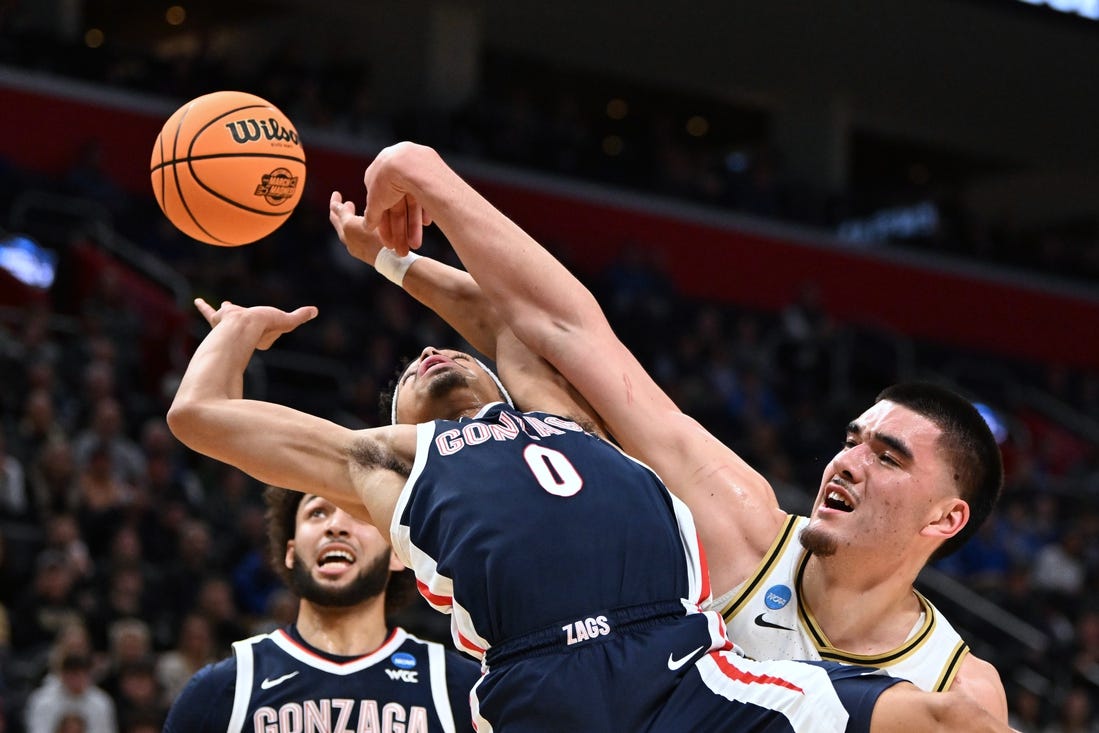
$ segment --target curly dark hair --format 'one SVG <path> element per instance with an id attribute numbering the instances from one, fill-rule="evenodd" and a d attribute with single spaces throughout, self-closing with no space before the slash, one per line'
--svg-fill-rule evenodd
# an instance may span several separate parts
<path id="1" fill-rule="evenodd" d="M 267 485 L 263 495 L 266 508 L 265 516 L 268 536 L 268 560 L 272 568 L 288 587 L 292 587 L 292 572 L 284 563 L 287 544 L 296 534 L 296 513 L 305 494 L 301 492 Z M 415 597 L 415 579 L 411 570 L 407 569 L 400 572 L 391 573 L 385 592 L 385 609 L 387 615 L 391 615 L 405 608 Z"/>

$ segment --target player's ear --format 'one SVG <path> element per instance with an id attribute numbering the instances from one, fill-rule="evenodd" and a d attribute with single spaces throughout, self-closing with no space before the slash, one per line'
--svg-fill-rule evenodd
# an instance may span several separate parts
<path id="1" fill-rule="evenodd" d="M 405 565 L 400 561 L 395 552 L 391 551 L 390 554 L 389 568 L 390 572 L 398 573 L 405 570 Z"/>
<path id="2" fill-rule="evenodd" d="M 920 533 L 924 535 L 945 540 L 954 536 L 964 528 L 969 521 L 970 509 L 966 501 L 958 497 L 954 497 L 938 503 L 930 520 Z"/>
<path id="3" fill-rule="evenodd" d="M 284 566 L 291 570 L 294 566 L 294 552 L 295 544 L 293 539 L 287 541 L 286 551 L 284 557 Z"/>

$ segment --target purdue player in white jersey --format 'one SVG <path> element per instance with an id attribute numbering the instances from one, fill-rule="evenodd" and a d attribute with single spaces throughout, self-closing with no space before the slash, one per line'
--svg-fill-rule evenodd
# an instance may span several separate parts
<path id="1" fill-rule="evenodd" d="M 430 148 L 404 143 L 384 150 L 367 170 L 367 229 L 376 229 L 402 257 L 385 250 L 378 254 L 378 270 L 449 320 L 478 349 L 491 356 L 494 337 L 510 326 L 524 343 L 553 364 L 590 402 L 624 449 L 648 463 L 693 510 L 707 551 L 716 602 L 730 625 L 731 638 L 755 658 L 800 657 L 877 664 L 930 690 L 965 690 L 998 719 L 1007 720 L 1006 696 L 996 668 L 973 655 L 945 620 L 912 586 L 927 560 L 953 552 L 980 525 L 996 500 L 1003 480 L 999 451 L 980 415 L 963 398 L 931 385 L 905 385 L 886 392 L 847 428 L 843 447 L 826 467 L 814 509 L 790 544 L 794 518 L 782 511 L 767 480 L 675 406 L 613 333 L 590 293 L 540 246 L 469 187 Z M 802 609 L 785 638 L 779 638 L 761 611 L 746 612 L 759 581 L 781 548 L 803 560 L 791 582 L 774 584 L 789 588 L 791 609 Z M 377 245 L 350 203 L 333 193 L 329 217 L 351 253 L 371 263 Z M 406 253 L 421 242 L 422 225 L 435 220 L 473 276 Z"/>
<path id="2" fill-rule="evenodd" d="M 418 639 L 399 627 L 387 626 L 385 615 L 402 607 L 414 594 L 414 582 L 375 527 L 350 515 L 324 497 L 271 487 L 265 493 L 270 551 L 272 563 L 301 602 L 295 624 L 233 644 L 234 656 L 199 670 L 173 703 L 164 729 L 165 733 L 219 733 L 320 730 L 337 731 L 405 731 L 409 733 L 467 733 L 473 730 L 468 693 L 480 676 L 480 666 L 437 643 Z"/>
<path id="3" fill-rule="evenodd" d="M 951 687 L 970 648 L 945 617 L 919 591 L 913 591 L 920 605 L 921 613 L 907 638 L 896 647 L 863 653 L 847 651 L 832 644 L 824 627 L 804 598 L 801 589 L 811 554 L 799 540 L 800 533 L 809 525 L 810 518 L 791 515 L 785 521 L 778 535 L 754 574 L 738 588 L 716 601 L 726 620 L 730 636 L 747 656 L 754 658 L 816 659 L 881 668 L 893 675 L 907 679 L 925 689 L 943 692 Z"/>
<path id="4" fill-rule="evenodd" d="M 735 654 L 717 614 L 701 607 L 711 590 L 694 523 L 686 506 L 669 495 L 653 472 L 566 418 L 545 414 L 544 429 L 501 403 L 486 405 L 471 418 L 353 430 L 279 404 L 243 398 L 244 373 L 253 354 L 318 314 L 311 305 L 289 312 L 266 306 L 243 308 L 226 302 L 216 312 L 200 299 L 196 303 L 213 327 L 191 358 L 167 417 L 173 433 L 191 449 L 239 468 L 261 481 L 319 495 L 376 526 L 414 569 L 424 598 L 457 615 L 452 628 L 485 653 L 484 673 L 470 697 L 478 731 L 617 733 L 624 730 L 904 733 L 911 731 L 1009 731 L 962 692 L 932 693 L 877 671 L 825 662 L 752 661 Z M 275 723 L 268 704 L 241 716 L 262 731 L 349 730 L 351 711 L 371 708 L 330 681 L 302 703 L 279 708 Z M 436 381 L 457 370 L 467 398 L 489 379 L 478 370 L 428 349 L 402 385 L 402 406 L 409 391 L 430 401 Z M 259 690 L 290 686 L 306 672 L 265 667 Z M 629 512 L 621 513 L 623 495 L 635 496 Z M 246 698 L 257 693 L 242 684 L 236 691 Z"/>

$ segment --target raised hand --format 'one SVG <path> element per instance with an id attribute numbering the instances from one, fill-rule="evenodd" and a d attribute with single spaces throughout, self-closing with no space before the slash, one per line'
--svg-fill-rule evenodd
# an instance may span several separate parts
<path id="1" fill-rule="evenodd" d="M 380 250 L 385 246 L 376 230 L 368 229 L 363 216 L 357 215 L 354 202 L 344 200 L 341 193 L 337 191 L 331 194 L 330 202 L 329 219 L 341 242 L 353 257 L 373 266 Z"/>
<path id="2" fill-rule="evenodd" d="M 268 349 L 280 336 L 293 330 L 316 316 L 319 312 L 315 306 L 304 306 L 289 312 L 270 306 L 243 307 L 224 300 L 216 310 L 202 298 L 196 298 L 194 302 L 196 307 L 210 325 L 214 327 L 229 318 L 246 318 L 250 323 L 257 324 L 261 330 L 255 348 L 262 350 Z"/>
<path id="3" fill-rule="evenodd" d="M 394 250 L 401 257 L 420 247 L 423 240 L 423 227 L 431 224 L 431 218 L 423 208 L 414 194 L 408 176 L 414 172 L 424 156 L 436 155 L 431 149 L 408 142 L 403 142 L 383 149 L 365 171 L 364 180 L 367 190 L 367 197 L 364 218 L 368 229 L 377 231 L 384 245 Z"/>

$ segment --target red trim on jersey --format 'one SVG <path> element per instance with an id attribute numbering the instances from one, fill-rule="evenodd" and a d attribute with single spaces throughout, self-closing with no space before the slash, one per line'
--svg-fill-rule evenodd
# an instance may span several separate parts
<path id="1" fill-rule="evenodd" d="M 462 634 L 456 631 L 459 642 L 468 649 L 475 652 L 479 655 L 483 655 L 485 653 L 486 649 L 479 646 L 471 641 Z"/>
<path id="2" fill-rule="evenodd" d="M 449 606 L 453 605 L 453 598 L 450 596 L 439 595 L 432 592 L 426 584 L 417 579 L 417 587 L 420 593 L 426 600 L 435 605 L 442 606 Z"/>
<path id="3" fill-rule="evenodd" d="M 344 662 L 336 662 L 329 658 L 317 653 L 314 649 L 304 646 L 295 639 L 282 628 L 275 630 L 291 644 L 307 654 L 315 658 L 331 664 L 342 665 L 354 664 L 364 658 L 372 655 L 393 641 L 399 629 L 395 627 L 390 633 L 388 637 L 375 649 L 367 653 L 359 655 Z"/>
<path id="4" fill-rule="evenodd" d="M 696 532 L 695 536 L 702 576 L 702 584 L 700 596 L 697 602 L 701 604 L 708 600 L 711 596 L 710 578 L 708 568 L 708 564 L 705 551 L 700 538 Z"/>
<path id="5" fill-rule="evenodd" d="M 710 655 L 724 675 L 735 681 L 750 684 L 768 684 L 783 687 L 804 694 L 804 690 L 790 681 L 770 675 L 756 675 L 739 669 L 729 662 L 725 655 L 711 651 Z"/>

